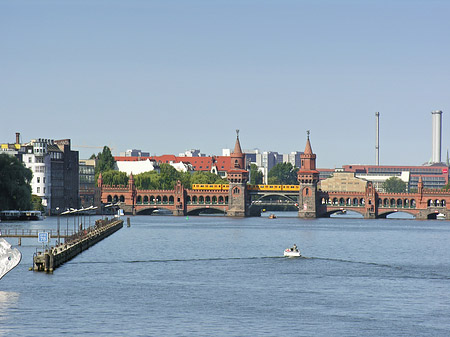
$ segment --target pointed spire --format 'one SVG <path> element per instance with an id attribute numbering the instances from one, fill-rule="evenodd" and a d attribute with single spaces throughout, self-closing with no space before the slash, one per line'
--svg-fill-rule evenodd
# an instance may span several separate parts
<path id="1" fill-rule="evenodd" d="M 312 148 L 310 142 L 309 138 L 310 132 L 310 130 L 307 130 L 307 140 L 305 149 L 304 154 L 313 154 Z"/>
<path id="2" fill-rule="evenodd" d="M 236 141 L 234 151 L 233 153 L 236 154 L 242 154 L 242 150 L 240 145 L 239 136 L 239 129 L 236 129 L 237 138 Z"/>

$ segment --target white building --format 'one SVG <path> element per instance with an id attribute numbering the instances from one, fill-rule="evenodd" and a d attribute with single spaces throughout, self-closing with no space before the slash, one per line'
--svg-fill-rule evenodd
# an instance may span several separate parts
<path id="1" fill-rule="evenodd" d="M 33 140 L 29 143 L 25 145 L 25 151 L 22 155 L 22 160 L 25 166 L 33 172 L 33 177 L 31 183 L 32 193 L 42 198 L 42 206 L 51 208 L 50 202 L 51 190 L 51 157 L 48 151 L 48 145 L 53 141 L 46 139 L 36 139 L 38 140 Z"/>

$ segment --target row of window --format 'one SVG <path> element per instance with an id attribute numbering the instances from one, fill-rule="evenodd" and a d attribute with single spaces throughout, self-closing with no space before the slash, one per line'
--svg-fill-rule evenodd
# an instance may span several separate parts
<path id="1" fill-rule="evenodd" d="M 46 187 L 43 187 L 43 192 L 41 192 L 45 194 L 46 192 Z M 40 187 L 37 187 L 37 193 L 40 193 Z"/>
<path id="2" fill-rule="evenodd" d="M 41 177 L 36 177 L 36 182 L 39 183 L 41 182 Z M 47 178 L 43 177 L 42 181 L 45 185 L 46 181 L 46 179 Z"/>

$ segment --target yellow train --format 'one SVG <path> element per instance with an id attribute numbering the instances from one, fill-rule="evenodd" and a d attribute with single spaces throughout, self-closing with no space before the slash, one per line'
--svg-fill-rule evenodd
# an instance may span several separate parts
<path id="1" fill-rule="evenodd" d="M 267 185 L 259 184 L 257 185 L 247 185 L 248 190 L 257 191 L 299 191 L 299 185 Z M 212 190 L 229 191 L 229 184 L 192 184 L 192 190 Z"/>
<path id="2" fill-rule="evenodd" d="M 257 185 L 249 185 L 246 187 L 250 190 L 255 191 L 299 191 L 300 187 L 299 185 L 267 185 L 259 184 Z"/>
<path id="3" fill-rule="evenodd" d="M 227 184 L 192 184 L 192 189 L 195 190 L 225 190 L 225 191 L 229 189 L 229 185 Z"/>

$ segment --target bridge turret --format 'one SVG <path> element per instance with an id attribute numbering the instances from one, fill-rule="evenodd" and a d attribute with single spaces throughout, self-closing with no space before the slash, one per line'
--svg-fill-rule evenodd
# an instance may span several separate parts
<path id="1" fill-rule="evenodd" d="M 236 130 L 236 141 L 234 149 L 230 156 L 231 158 L 231 169 L 245 169 L 245 155 L 242 151 L 239 139 L 239 130 Z"/>
<path id="2" fill-rule="evenodd" d="M 422 176 L 419 176 L 419 179 L 417 187 L 417 193 L 421 195 L 423 194 L 423 183 Z"/>
<path id="3" fill-rule="evenodd" d="M 101 190 L 103 185 L 103 181 L 102 174 L 100 171 L 100 173 L 97 180 L 97 185 L 100 189 Z"/>
<path id="4" fill-rule="evenodd" d="M 229 205 L 227 215 L 232 216 L 247 216 L 248 212 L 247 201 L 248 197 L 247 192 L 246 185 L 249 178 L 249 174 L 247 170 L 245 170 L 245 156 L 242 152 L 239 139 L 239 130 L 236 130 L 237 136 L 234 152 L 231 155 L 231 169 L 227 173 L 227 178 L 229 182 L 229 192 L 228 203 Z"/>
<path id="5" fill-rule="evenodd" d="M 316 155 L 313 153 L 309 137 L 310 132 L 308 129 L 307 134 L 307 140 L 305 150 L 303 154 L 301 154 L 301 166 L 297 174 L 297 178 L 300 184 L 299 199 L 299 217 L 306 218 L 313 218 L 317 217 L 317 184 L 319 180 L 319 173 L 316 169 Z"/>

